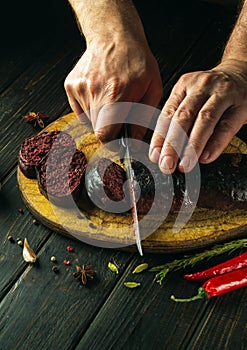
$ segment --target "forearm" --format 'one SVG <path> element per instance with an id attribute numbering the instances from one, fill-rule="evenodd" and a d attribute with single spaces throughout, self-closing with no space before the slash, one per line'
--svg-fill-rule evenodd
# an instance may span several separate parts
<path id="1" fill-rule="evenodd" d="M 138 14 L 131 0 L 69 0 L 77 18 L 78 22 L 85 37 L 88 45 L 92 42 L 106 40 L 110 40 L 115 39 L 120 40 L 122 36 L 126 40 L 130 40 L 134 39 L 139 40 L 146 44 L 146 40 L 142 24 Z"/>
<path id="2" fill-rule="evenodd" d="M 247 62 L 247 44 L 246 46 L 247 40 L 247 0 L 245 0 L 241 11 L 236 24 L 230 37 L 226 46 L 223 55 L 222 60 L 223 64 L 226 61 L 233 60 L 237 60 Z"/>

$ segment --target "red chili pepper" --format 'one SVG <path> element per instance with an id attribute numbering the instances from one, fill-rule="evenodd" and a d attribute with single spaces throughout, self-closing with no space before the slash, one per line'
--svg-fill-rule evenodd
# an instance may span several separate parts
<path id="1" fill-rule="evenodd" d="M 221 295 L 240 288 L 246 286 L 247 286 L 247 268 L 243 268 L 241 269 L 235 270 L 223 275 L 216 276 L 208 280 L 198 289 L 198 293 L 197 295 L 187 299 L 178 299 L 171 295 L 171 299 L 177 302 L 188 302 L 200 299 L 207 299 L 212 297 Z"/>
<path id="2" fill-rule="evenodd" d="M 221 263 L 203 271 L 198 272 L 191 274 L 186 274 L 185 273 L 184 278 L 188 280 L 199 281 L 205 280 L 215 276 L 224 274 L 232 271 L 238 269 L 242 268 L 247 266 L 247 252 L 245 252 L 245 253 Z"/>

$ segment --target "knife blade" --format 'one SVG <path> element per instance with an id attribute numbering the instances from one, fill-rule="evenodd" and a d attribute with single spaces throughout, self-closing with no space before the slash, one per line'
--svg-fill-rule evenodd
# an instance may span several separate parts
<path id="1" fill-rule="evenodd" d="M 130 152 L 130 137 L 131 137 L 129 125 L 125 124 L 124 124 L 123 128 L 123 132 L 121 136 L 121 144 L 123 148 L 124 152 L 123 162 L 126 168 L 126 173 L 129 186 L 129 191 L 131 206 L 133 225 L 133 230 L 136 242 L 136 245 L 139 252 L 142 257 L 144 255 L 143 254 L 141 242 L 141 237 L 138 216 L 136 202 L 135 186 L 134 173 L 131 162 L 132 162 L 132 158 Z"/>

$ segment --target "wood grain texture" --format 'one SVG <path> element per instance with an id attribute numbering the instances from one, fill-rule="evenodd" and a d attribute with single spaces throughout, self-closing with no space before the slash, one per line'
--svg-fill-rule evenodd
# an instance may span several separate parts
<path id="1" fill-rule="evenodd" d="M 190 349 L 200 349 L 205 350 L 210 348 L 215 349 L 227 349 L 232 350 L 237 349 L 242 350 L 246 349 L 247 337 L 247 316 L 246 288 L 242 288 L 231 294 L 227 294 L 222 297 L 212 300 L 211 307 L 208 307 L 201 319 L 200 328 L 196 331 L 194 335 L 186 345 Z"/>
<path id="2" fill-rule="evenodd" d="M 108 246 L 109 243 L 118 246 L 125 246 L 133 243 L 131 227 L 131 214 L 111 214 L 97 208 L 90 210 L 80 211 L 77 207 L 70 209 L 62 208 L 50 203 L 45 197 L 40 194 L 37 181 L 28 179 L 18 170 L 18 183 L 23 200 L 27 207 L 39 221 L 50 228 L 58 232 L 70 235 L 80 240 L 90 242 L 96 245 L 103 246 Z M 174 232 L 174 224 L 176 219 L 176 215 L 169 215 L 158 229 L 150 236 L 143 241 L 144 252 L 177 252 L 202 247 L 229 239 L 238 237 L 246 232 L 247 225 L 246 212 L 243 210 L 236 210 L 227 212 L 223 211 L 201 208 L 196 208 L 189 222 L 178 232 Z M 60 118 L 56 121 L 52 123 L 45 129 L 47 131 L 56 130 L 63 130 L 71 134 L 74 138 L 78 148 L 82 150 L 88 159 L 94 155 L 96 151 L 100 150 L 102 146 L 93 133 L 88 123 L 79 121 L 72 112 Z M 226 152 L 239 152 L 246 153 L 247 146 L 236 137 L 229 146 Z M 109 152 L 104 150 L 102 156 Z"/>
<path id="3" fill-rule="evenodd" d="M 71 242 L 65 237 L 58 237 L 54 234 L 38 253 L 38 262 L 33 266 L 26 264 L 26 269 L 22 275 L 2 301 L 0 311 L 0 327 L 1 333 L 0 350 L 51 349 L 55 350 L 64 349 L 74 349 L 80 338 L 84 334 L 122 275 L 122 272 L 128 264 L 132 254 L 124 252 L 116 252 L 84 245 L 80 242 Z M 87 286 L 83 286 L 73 276 L 76 264 L 91 264 L 96 271 L 95 279 L 89 282 Z M 110 259 L 118 262 L 121 267 L 120 275 L 116 275 L 108 269 L 107 264 Z M 53 254 L 57 257 L 58 274 L 52 271 L 53 263 L 49 260 Z M 66 250 L 67 244 L 73 244 L 74 252 L 70 253 Z M 63 263 L 63 259 L 70 259 L 71 264 L 66 267 Z M 5 344 L 3 349 L 1 345 Z"/>
<path id="4" fill-rule="evenodd" d="M 68 103 L 64 89 L 63 84 L 65 76 L 69 71 L 76 59 L 76 55 L 71 47 L 68 49 L 63 47 L 55 48 L 45 51 L 39 58 L 38 63 L 32 64 L 23 72 L 17 78 L 0 96 L 1 100 L 0 109 L 0 121 L 2 126 L 0 132 L 0 156 L 1 160 L 0 179 L 4 177 L 8 173 L 10 169 L 14 167 L 17 161 L 17 153 L 24 136 L 27 137 L 39 129 L 33 127 L 23 121 L 22 117 L 30 111 L 42 111 L 49 116 L 49 122 L 53 121 L 68 105 Z"/>
<path id="5" fill-rule="evenodd" d="M 20 117 L 30 110 L 42 110 L 50 115 L 50 120 L 58 118 L 68 105 L 63 89 L 63 79 L 73 63 L 70 58 L 75 59 L 82 51 L 81 45 L 74 49 L 69 42 L 60 53 L 57 49 L 57 42 L 47 37 L 47 42 L 52 41 L 53 50 L 48 49 L 44 54 L 34 59 L 31 68 L 29 59 L 23 63 L 26 58 L 21 46 L 19 51 L 20 59 L 15 59 L 13 64 L 4 63 L 1 67 L 3 86 L 7 93 L 1 95 L 0 118 L 1 123 L 0 140 L 0 156 L 1 160 L 0 177 L 4 185 L 0 193 L 0 267 L 1 296 L 0 315 L 0 350 L 77 350 L 81 349 L 106 350 L 114 349 L 143 350 L 208 349 L 221 350 L 244 349 L 246 345 L 246 288 L 207 302 L 200 301 L 188 304 L 176 304 L 170 300 L 170 294 L 185 297 L 196 293 L 198 286 L 182 279 L 183 271 L 177 271 L 169 275 L 161 287 L 153 281 L 154 275 L 148 272 L 135 276 L 131 274 L 135 266 L 143 262 L 148 262 L 150 267 L 163 264 L 181 256 L 176 254 L 145 254 L 143 258 L 137 254 L 94 247 L 61 235 L 53 233 L 43 225 L 32 225 L 32 215 L 25 209 L 18 193 L 16 174 L 17 155 L 20 144 L 24 138 L 38 130 L 23 122 Z M 180 74 L 191 69 L 207 68 L 216 62 L 220 50 L 218 46 L 227 35 L 230 28 L 228 18 L 234 19 L 234 14 L 228 15 L 225 9 L 215 12 L 214 6 L 200 7 L 198 1 L 158 1 L 152 4 L 148 1 L 138 0 L 144 9 L 150 43 L 157 54 L 163 74 L 165 84 L 164 91 L 165 96 Z M 77 262 L 82 263 L 90 263 L 98 271 L 94 283 L 83 288 L 71 275 Z M 38 264 L 32 267 L 23 262 L 21 249 L 16 243 L 12 244 L 7 239 L 8 234 L 12 234 L 15 239 L 19 236 L 28 238 L 31 246 L 38 254 Z M 123 282 L 135 278 L 141 285 L 140 289 L 130 290 L 123 286 Z M 116 275 L 107 268 L 108 261 L 115 261 L 119 266 L 120 275 Z M 57 275 L 51 270 L 52 266 L 50 259 L 51 255 L 57 255 L 59 271 Z M 208 260 L 194 266 L 194 270 L 210 267 Z M 231 256 L 224 254 L 221 259 L 215 258 L 209 261 L 211 265 L 225 260 Z M 32 28 L 40 24 L 35 16 L 28 25 Z M 70 255 L 65 248 L 71 243 L 76 250 Z M 71 258 L 71 266 L 64 266 L 63 258 Z M 47 9 L 62 1 L 58 0 L 51 4 L 46 0 Z M 24 216 L 17 211 L 19 207 L 24 207 Z M 215 22 L 216 16 L 223 20 Z M 21 3 L 20 8 L 28 5 Z M 18 18 L 24 19 L 18 12 Z M 23 68 L 23 74 L 17 76 Z M 64 52 L 72 53 L 64 56 Z M 6 27 L 3 34 L 10 28 Z M 169 11 L 170 5 L 174 10 Z"/>
<path id="6" fill-rule="evenodd" d="M 4 184 L 0 193 L 0 222 L 1 226 L 0 243 L 0 262 L 1 266 L 0 273 L 0 301 L 7 294 L 13 285 L 19 278 L 25 269 L 27 265 L 24 261 L 22 255 L 22 248 L 17 243 L 17 239 L 21 239 L 23 242 L 25 237 L 27 238 L 30 245 L 37 253 L 46 241 L 51 236 L 51 231 L 42 225 L 41 224 L 35 225 L 32 222 L 34 218 L 25 208 L 18 192 L 16 177 L 16 172 L 13 172 Z M 8 241 L 8 236 L 12 236 L 13 242 Z M 23 215 L 18 210 L 19 208 L 23 209 Z"/>
<path id="7" fill-rule="evenodd" d="M 96 350 L 105 349 L 129 349 L 133 350 L 152 349 L 165 349 L 169 350 L 180 349 L 244 349 L 246 342 L 246 328 L 245 305 L 246 289 L 242 289 L 210 300 L 181 304 L 170 301 L 171 294 L 188 297 L 197 294 L 198 284 L 193 283 L 183 280 L 181 271 L 168 276 L 161 286 L 152 284 L 152 277 L 145 273 L 134 278 L 131 274 L 135 264 L 129 266 L 114 292 L 109 298 L 88 330 L 78 345 L 77 350 L 88 348 Z M 133 290 L 125 290 L 123 283 L 128 280 L 134 280 L 141 283 L 141 288 Z M 114 312 L 118 316 L 115 321 L 112 317 Z"/>

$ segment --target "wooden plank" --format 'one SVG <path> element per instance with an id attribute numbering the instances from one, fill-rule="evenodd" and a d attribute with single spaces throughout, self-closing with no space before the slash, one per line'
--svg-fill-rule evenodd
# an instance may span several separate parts
<path id="1" fill-rule="evenodd" d="M 0 74 L 1 78 L 0 85 L 0 94 L 29 66 L 43 53 L 40 47 L 32 47 L 32 49 L 22 48 L 20 56 L 20 49 L 16 50 L 16 48 L 7 49 L 1 50 L 1 57 Z M 8 74 L 5 73 L 8 72 Z"/>
<path id="2" fill-rule="evenodd" d="M 201 42 L 207 52 L 209 42 L 204 42 L 202 36 L 207 33 L 211 25 L 216 19 L 221 20 L 221 24 L 217 29 L 213 36 L 209 36 L 211 48 L 217 46 L 220 32 L 223 37 L 227 37 L 236 16 L 236 10 L 228 11 L 219 6 L 212 4 L 198 3 L 198 1 L 183 1 L 163 2 L 159 1 L 155 6 L 150 9 L 150 4 L 146 2 L 137 2 L 137 8 L 142 18 L 150 46 L 158 61 L 164 85 L 169 80 L 171 76 L 183 63 L 191 53 L 200 55 L 200 61 L 204 57 L 200 51 L 194 51 L 193 48 L 198 42 Z M 195 66 L 196 60 L 193 61 Z M 165 93 L 167 89 L 165 85 Z"/>
<path id="3" fill-rule="evenodd" d="M 8 160 L 4 157 L 8 153 L 13 157 L 21 141 L 20 134 L 23 137 L 30 135 L 32 128 L 23 124 L 19 118 L 31 109 L 38 108 L 49 114 L 54 114 L 58 116 L 61 106 L 63 108 L 68 104 L 63 87 L 63 81 L 82 49 L 81 44 L 74 48 L 74 55 L 64 58 L 61 52 L 56 53 L 56 49 L 52 52 L 48 52 L 41 56 L 34 68 L 26 71 L 20 77 L 14 84 L 1 95 L 0 118 L 2 125 L 2 129 L 16 128 L 20 131 L 17 133 L 12 133 L 13 137 L 11 144 L 5 134 L 0 133 L 0 148 L 5 152 L 0 153 L 4 166 L 2 170 L 3 174 L 7 172 L 7 168 L 11 166 Z M 165 18 L 158 22 L 163 24 L 157 29 L 162 30 L 157 37 L 160 45 L 159 47 L 164 53 L 164 48 L 173 46 L 173 53 L 165 56 L 165 62 L 161 62 L 161 69 L 166 68 L 166 79 L 171 75 L 174 69 L 181 61 L 188 47 L 198 40 L 198 35 L 210 21 L 214 15 L 212 11 L 206 10 L 205 6 L 199 6 L 196 10 L 196 17 L 192 6 L 188 6 L 186 14 L 182 13 L 185 9 L 182 5 L 177 12 L 172 5 L 171 11 L 165 11 Z M 181 21 L 187 13 L 189 22 Z M 162 35 L 162 40 L 160 40 L 160 33 L 166 32 L 166 35 Z M 204 21 L 197 19 L 201 17 L 204 13 Z M 186 37 L 181 37 L 181 32 L 186 33 Z M 147 29 L 149 31 L 152 27 L 153 21 Z M 56 63 L 62 57 L 61 65 Z M 155 15 L 161 15 L 161 11 L 157 11 Z M 53 108 L 50 107 L 49 102 L 51 102 Z M 47 86 L 52 87 L 52 89 L 47 89 Z M 158 42 L 154 42 L 154 47 L 157 43 Z M 162 27 L 164 23 L 166 27 Z"/>
<path id="4" fill-rule="evenodd" d="M 137 261 L 133 261 L 128 267 L 114 291 L 107 300 L 76 348 L 78 350 L 87 348 L 96 350 L 99 349 L 163 349 L 177 349 L 182 348 L 184 340 L 188 334 L 192 335 L 197 325 L 197 321 L 203 314 L 206 307 L 205 303 L 193 303 L 186 305 L 176 304 L 170 300 L 170 294 L 185 293 L 186 285 L 182 280 L 181 273 L 175 273 L 167 278 L 161 287 L 157 284 L 153 283 L 153 275 L 147 272 L 136 276 L 132 275 L 133 268 L 143 260 Z M 141 283 L 141 287 L 132 290 L 125 287 L 123 283 L 129 280 L 133 280 Z M 147 254 L 144 261 L 149 261 Z M 192 295 L 195 291 L 192 286 Z"/>
<path id="5" fill-rule="evenodd" d="M 162 106 L 168 97 L 174 85 L 182 74 L 193 71 L 207 70 L 215 66 L 220 61 L 223 50 L 236 19 L 235 20 L 236 14 L 234 11 L 228 11 L 224 10 L 224 13 L 218 13 L 212 21 L 208 24 L 206 29 L 194 44 L 193 47 L 189 47 L 179 65 L 175 67 L 173 73 L 167 81 L 164 87 L 164 94 L 161 103 Z M 162 55 L 166 55 L 164 51 Z"/>
<path id="6" fill-rule="evenodd" d="M 169 297 L 173 294 L 179 297 L 187 297 L 197 294 L 198 284 L 185 281 L 182 276 L 185 271 L 177 271 L 168 276 L 161 286 L 153 283 L 153 275 L 148 272 L 138 275 L 132 275 L 133 268 L 139 263 L 144 262 L 139 258 L 135 261 L 131 262 L 117 286 L 104 305 L 75 350 L 86 349 L 120 349 L 192 349 L 225 348 L 234 349 L 234 344 L 241 350 L 246 342 L 246 334 L 244 330 L 246 326 L 246 292 L 245 288 L 213 299 L 182 304 L 171 301 Z M 122 283 L 129 280 L 133 280 L 142 283 L 140 288 L 132 290 L 127 290 Z M 145 261 L 150 264 L 157 263 L 156 256 L 145 255 Z M 205 261 L 201 265 L 202 269 L 209 264 Z M 167 261 L 167 256 L 163 256 L 163 260 Z M 214 258 L 210 263 L 214 265 Z M 162 259 L 161 254 L 158 259 Z"/>
<path id="7" fill-rule="evenodd" d="M 247 315 L 246 288 L 244 288 L 218 298 L 211 302 L 210 306 L 203 316 L 201 321 L 195 333 L 190 341 L 185 348 L 194 349 L 210 349 L 208 348 L 217 349 L 237 349 L 242 350 L 246 349 L 247 337 Z"/>
<path id="8" fill-rule="evenodd" d="M 73 64 L 74 57 L 76 56 L 71 54 L 72 48 L 67 49 L 62 48 L 53 48 L 41 56 L 35 65 L 33 65 L 21 74 L 17 80 L 6 90 L 1 95 L 1 104 L 0 108 L 1 114 L 0 119 L 4 127 L 8 126 L 9 123 L 13 123 L 17 119 L 15 114 L 17 111 L 21 113 L 20 109 L 32 105 L 31 97 L 38 99 L 37 97 L 41 98 L 43 92 L 48 90 L 48 86 L 50 87 L 49 92 L 50 94 L 55 83 L 60 75 L 59 83 L 62 84 L 64 76 L 60 74 L 64 71 L 64 75 Z"/>
<path id="9" fill-rule="evenodd" d="M 0 276 L 0 300 L 3 298 L 15 282 L 26 268 L 26 264 L 23 260 L 22 253 L 22 248 L 18 246 L 17 241 L 18 237 L 24 240 L 25 236 L 35 251 L 39 251 L 43 244 L 44 244 L 52 232 L 40 224 L 35 226 L 32 222 L 34 218 L 25 208 L 18 192 L 16 180 L 16 172 L 13 172 L 4 183 L 0 192 L 0 221 L 1 225 L 0 246 L 0 259 L 1 263 Z M 13 236 L 13 243 L 8 240 L 8 236 Z M 21 214 L 18 210 L 19 208 L 23 209 L 24 214 Z"/>
<path id="10" fill-rule="evenodd" d="M 128 253 L 112 251 L 88 246 L 80 242 L 71 241 L 64 237 L 53 235 L 42 248 L 38 255 L 38 264 L 31 267 L 28 267 L 1 303 L 0 316 L 1 343 L 5 350 L 40 349 L 73 349 L 84 334 L 118 281 L 132 256 Z M 82 264 L 91 264 L 97 272 L 96 278 L 86 286 L 82 286 L 72 275 L 77 263 Z M 107 266 L 109 260 L 117 261 L 121 268 L 121 273 L 117 275 L 110 271 Z M 58 258 L 59 273 L 53 273 L 52 268 L 53 264 L 49 258 L 54 255 Z M 74 253 L 68 253 L 66 248 L 71 243 L 74 248 Z M 71 265 L 66 267 L 63 263 L 63 259 L 70 259 Z"/>
<path id="11" fill-rule="evenodd" d="M 0 132 L 0 145 L 1 147 L 0 154 L 2 162 L 1 175 L 2 179 L 16 163 L 19 147 L 24 138 L 32 134 L 37 133 L 38 129 L 24 122 L 21 117 L 31 110 L 38 111 L 43 111 L 50 117 L 49 121 L 53 120 L 59 116 L 59 112 L 63 110 L 68 104 L 63 86 L 64 74 L 69 71 L 75 59 L 75 54 L 68 50 L 68 52 L 50 52 L 44 55 L 40 60 L 38 64 L 24 72 L 1 96 L 0 117 L 2 125 Z"/>
<path id="12" fill-rule="evenodd" d="M 184 344 L 192 346 L 195 340 L 193 336 L 197 328 L 201 329 L 204 322 L 204 315 L 213 302 L 206 304 L 200 302 L 183 305 L 173 303 L 168 299 L 171 293 L 181 296 L 188 293 L 188 285 L 181 281 L 182 275 L 177 273 L 170 277 L 162 287 L 152 284 L 153 275 L 139 275 L 138 280 L 142 282 L 142 287 L 138 290 L 126 290 L 122 284 L 129 277 L 134 266 L 143 260 L 137 257 L 128 268 L 129 259 L 133 259 L 133 255 L 103 250 L 93 247 L 86 247 L 83 243 L 71 241 L 67 238 L 53 235 L 51 240 L 44 244 L 39 254 L 39 265 L 29 268 L 24 267 L 25 271 L 1 303 L 0 316 L 1 345 L 5 350 L 12 349 L 74 349 L 79 342 L 78 349 L 92 349 L 127 348 L 131 349 L 160 348 L 172 349 L 180 347 L 184 349 Z M 80 262 L 91 262 L 98 271 L 98 279 L 88 288 L 80 288 L 76 282 L 71 280 L 72 267 L 64 267 L 62 263 L 68 244 L 73 244 L 76 250 L 73 256 L 73 265 L 79 254 Z M 217 322 L 223 314 L 226 319 L 235 320 L 234 308 L 230 306 L 236 301 L 235 296 L 229 294 L 228 304 L 229 308 L 225 314 L 223 307 L 215 309 L 214 313 L 209 313 L 207 328 L 211 323 L 212 314 L 215 318 L 214 325 L 217 329 Z M 121 276 L 117 276 L 107 269 L 107 262 L 114 257 L 121 267 Z M 14 283 L 20 274 L 22 267 L 17 269 L 17 275 L 13 267 L 19 265 L 19 254 L 16 253 L 11 266 L 10 275 Z M 59 259 L 60 274 L 56 275 L 51 271 L 51 263 L 49 259 L 54 253 Z M 145 259 L 153 265 L 159 265 L 165 257 L 161 256 L 145 255 Z M 22 221 L 24 233 L 25 229 L 30 233 L 34 230 L 31 222 Z M 12 161 L 6 169 L 10 170 L 20 139 L 12 145 L 15 150 L 11 153 Z M 211 333 L 206 334 L 206 327 L 202 333 L 206 336 L 208 347 L 211 347 L 210 338 L 216 329 L 211 328 Z M 14 227 L 15 215 L 6 224 L 7 228 Z M 39 245 L 30 236 L 30 241 L 35 248 Z M 237 341 L 237 333 L 233 332 L 233 340 L 230 345 Z M 11 208 L 18 203 L 13 196 L 11 203 Z M 13 254 L 11 245 L 9 245 L 8 259 Z M 7 269 L 1 269 L 1 275 L 9 273 Z M 196 286 L 190 289 L 191 294 L 196 293 Z M 26 135 L 31 132 L 31 126 L 28 132 L 21 130 Z M 202 345 L 203 336 L 197 342 Z M 217 337 L 213 343 L 217 348 Z M 8 196 L 0 197 L 5 201 Z M 1 146 L 5 148 L 6 140 Z M 8 292 L 11 283 L 4 293 Z M 15 182 L 11 182 L 14 189 Z M 105 302 L 104 308 L 99 311 Z M 41 231 L 46 230 L 40 226 Z M 15 125 L 21 127 L 21 123 Z M 89 346 L 95 344 L 95 348 Z M 13 189 L 11 187 L 6 193 Z"/>

